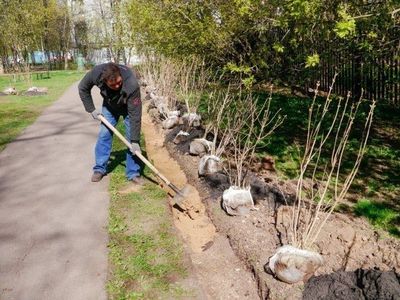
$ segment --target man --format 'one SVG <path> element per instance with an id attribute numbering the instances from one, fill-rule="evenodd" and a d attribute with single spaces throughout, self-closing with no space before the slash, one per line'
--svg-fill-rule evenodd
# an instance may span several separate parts
<path id="1" fill-rule="evenodd" d="M 107 63 L 96 66 L 84 76 L 79 85 L 79 94 L 86 111 L 91 114 L 94 119 L 98 120 L 98 116 L 103 115 L 114 127 L 122 115 L 124 122 L 126 139 L 132 143 L 132 153 L 127 150 L 126 157 L 126 178 L 136 184 L 141 184 L 142 180 L 140 177 L 140 167 L 138 159 L 133 153 L 140 150 L 140 141 L 141 119 L 142 109 L 140 93 L 140 88 L 136 78 L 132 71 L 128 67 L 111 63 Z M 100 130 L 95 148 L 95 165 L 93 168 L 92 182 L 99 182 L 106 174 L 107 164 L 111 153 L 113 133 L 104 124 L 100 124 Z M 100 111 L 95 108 L 91 94 L 91 91 L 94 85 L 98 86 L 103 99 L 102 110 Z"/>

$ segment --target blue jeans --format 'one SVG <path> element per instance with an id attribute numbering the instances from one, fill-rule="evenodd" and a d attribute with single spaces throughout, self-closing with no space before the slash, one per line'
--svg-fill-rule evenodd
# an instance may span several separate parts
<path id="1" fill-rule="evenodd" d="M 99 172 L 103 174 L 107 174 L 107 164 L 109 160 L 112 148 L 112 144 L 113 132 L 109 129 L 101 122 L 100 130 L 95 148 L 95 165 L 92 169 L 96 172 Z M 140 177 L 140 167 L 138 159 L 128 149 L 126 155 L 126 168 L 125 173 L 128 180 L 130 180 L 135 177 Z M 109 121 L 114 127 L 117 123 L 119 118 L 122 116 L 124 120 L 125 130 L 125 136 L 128 141 L 130 141 L 130 120 L 129 115 L 115 114 L 111 112 L 104 106 L 102 108 L 102 113 L 107 121 Z"/>

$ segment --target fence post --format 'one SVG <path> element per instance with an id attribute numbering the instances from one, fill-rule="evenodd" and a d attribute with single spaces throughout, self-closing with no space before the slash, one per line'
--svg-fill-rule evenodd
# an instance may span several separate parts
<path id="1" fill-rule="evenodd" d="M 361 95 L 362 74 L 362 61 L 360 53 L 356 50 L 354 50 L 353 53 L 353 59 L 352 57 L 353 63 L 353 68 L 352 85 L 351 83 L 352 89 L 352 94 L 355 100 L 356 100 L 360 99 Z"/>

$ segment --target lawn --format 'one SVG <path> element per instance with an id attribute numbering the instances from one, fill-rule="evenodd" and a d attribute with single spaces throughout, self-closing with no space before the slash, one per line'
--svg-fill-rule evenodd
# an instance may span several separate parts
<path id="1" fill-rule="evenodd" d="M 14 81 L 13 76 L 7 75 L 0 76 L 0 92 L 9 87 L 15 87 L 20 94 L 16 95 L 0 96 L 0 151 L 4 149 L 6 145 L 22 132 L 24 128 L 33 123 L 43 110 L 49 105 L 59 98 L 66 89 L 73 83 L 81 79 L 84 73 L 77 71 L 50 71 L 50 78 L 44 79 L 38 79 L 34 75 L 31 82 L 21 79 Z M 41 87 L 48 87 L 48 95 L 32 96 L 24 96 L 22 93 L 32 86 Z"/>

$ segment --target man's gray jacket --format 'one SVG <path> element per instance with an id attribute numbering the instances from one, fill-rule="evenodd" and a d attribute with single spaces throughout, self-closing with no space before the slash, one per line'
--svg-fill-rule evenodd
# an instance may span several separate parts
<path id="1" fill-rule="evenodd" d="M 102 64 L 96 66 L 84 76 L 79 85 L 79 94 L 86 111 L 89 113 L 93 112 L 95 108 L 91 94 L 91 91 L 94 85 L 98 86 L 103 99 L 103 104 L 108 110 L 114 114 L 121 115 L 129 114 L 130 122 L 130 131 L 131 142 L 139 142 L 140 138 L 142 107 L 140 92 L 140 88 L 137 80 L 131 69 L 123 65 L 118 65 L 123 82 L 120 91 L 116 92 L 112 91 L 101 78 L 103 70 L 107 64 Z"/>

